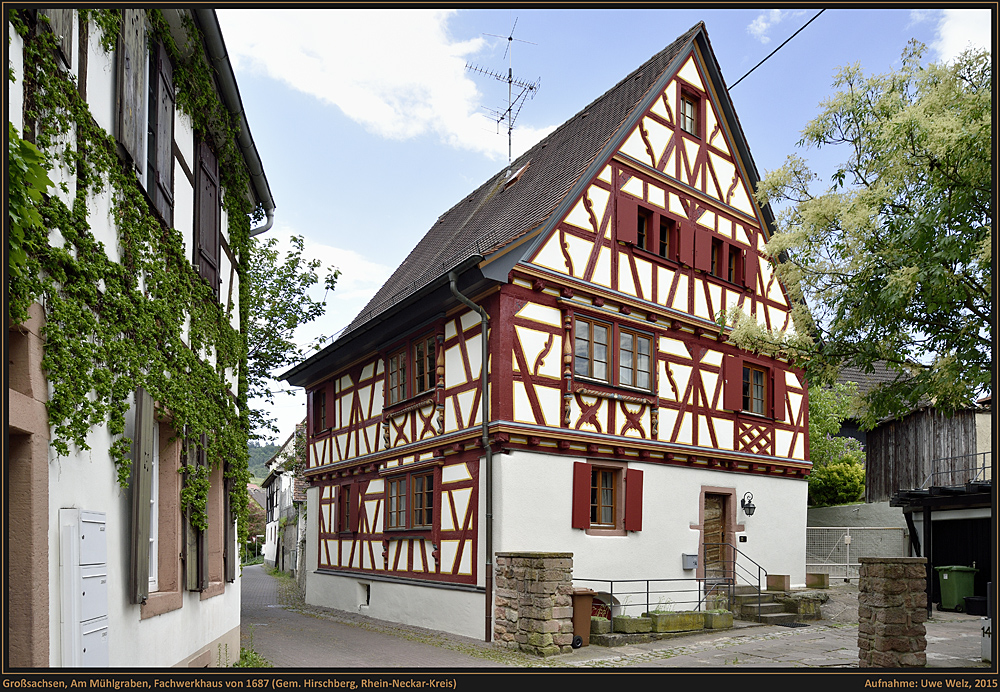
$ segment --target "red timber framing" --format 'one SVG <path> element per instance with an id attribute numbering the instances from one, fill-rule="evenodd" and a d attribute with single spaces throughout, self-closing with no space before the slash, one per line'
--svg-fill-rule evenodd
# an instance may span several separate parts
<path id="1" fill-rule="evenodd" d="M 642 477 L 638 462 L 801 479 L 808 474 L 806 381 L 784 361 L 739 351 L 715 321 L 723 309 L 737 305 L 770 330 L 791 328 L 789 299 L 764 256 L 765 224 L 749 193 L 747 172 L 695 48 L 655 102 L 641 116 L 616 151 L 605 151 L 603 162 L 547 236 L 541 236 L 498 288 L 470 297 L 490 313 L 490 444 L 495 454 L 517 449 L 576 457 L 589 465 L 622 469 L 633 502 Z M 414 579 L 475 583 L 481 400 L 479 380 L 480 317 L 463 307 L 433 318 L 430 305 L 425 322 L 309 388 L 310 452 L 307 476 L 320 493 L 319 570 L 376 572 Z M 390 529 L 387 504 L 404 496 L 412 512 L 412 480 L 421 474 L 434 483 L 434 518 L 430 528 L 410 522 Z M 585 321 L 606 327 L 607 373 L 582 376 L 577 372 L 577 326 Z M 648 387 L 639 386 L 638 348 L 626 363 L 624 336 L 649 342 Z M 692 133 L 681 129 L 677 105 L 682 94 L 694 104 Z M 743 372 L 754 369 L 763 387 L 744 404 Z M 342 496 L 355 527 L 337 524 Z M 324 416 L 318 414 L 316 396 L 325 397 Z M 624 513 L 620 530 L 635 530 Z M 434 374 L 426 354 L 434 343 Z"/>
<path id="2" fill-rule="evenodd" d="M 475 585 L 477 577 L 479 454 L 474 450 L 466 452 L 389 465 L 371 464 L 313 476 L 309 480 L 319 490 L 318 557 L 316 568 L 322 571 L 372 573 L 393 577 Z M 389 527 L 389 504 L 394 488 L 403 488 L 392 500 L 395 509 L 402 500 L 403 526 Z M 418 508 L 430 509 L 430 526 L 422 525 L 423 519 L 417 517 Z"/>

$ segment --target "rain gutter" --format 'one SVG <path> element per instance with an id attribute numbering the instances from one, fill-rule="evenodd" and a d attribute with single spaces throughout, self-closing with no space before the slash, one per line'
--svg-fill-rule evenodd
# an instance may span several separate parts
<path id="1" fill-rule="evenodd" d="M 222 35 L 215 9 L 193 9 L 191 11 L 201 29 L 208 55 L 217 77 L 217 83 L 226 107 L 238 122 L 237 143 L 247 168 L 253 190 L 266 215 L 266 223 L 262 226 L 250 230 L 250 237 L 263 233 L 272 227 L 275 206 L 263 168 L 261 160 L 254 143 L 236 82 L 235 76 Z"/>

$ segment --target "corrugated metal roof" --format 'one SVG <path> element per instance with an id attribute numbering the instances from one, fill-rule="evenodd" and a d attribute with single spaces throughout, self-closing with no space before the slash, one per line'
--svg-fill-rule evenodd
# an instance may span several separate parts
<path id="1" fill-rule="evenodd" d="M 487 256 L 517 240 L 544 223 L 662 75 L 700 31 L 704 32 L 704 24 L 700 22 L 562 125 L 442 215 L 344 332 L 342 338 L 386 310 L 402 301 L 464 260 L 477 255 Z M 508 174 L 513 174 L 530 163 L 515 184 L 505 187 Z"/>

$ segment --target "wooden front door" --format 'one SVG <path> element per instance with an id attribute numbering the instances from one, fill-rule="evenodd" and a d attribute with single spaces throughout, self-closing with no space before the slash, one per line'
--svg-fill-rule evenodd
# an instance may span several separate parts
<path id="1" fill-rule="evenodd" d="M 729 549 L 724 545 L 728 533 L 726 523 L 728 496 L 719 494 L 708 493 L 704 495 L 703 522 L 705 579 L 710 580 L 721 580 L 729 577 L 730 567 L 728 559 Z"/>

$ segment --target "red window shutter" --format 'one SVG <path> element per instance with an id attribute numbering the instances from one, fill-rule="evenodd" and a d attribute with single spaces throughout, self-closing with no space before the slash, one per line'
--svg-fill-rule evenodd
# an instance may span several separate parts
<path id="1" fill-rule="evenodd" d="M 624 528 L 628 531 L 642 531 L 642 499 L 643 471 L 629 468 L 626 472 L 625 485 L 625 507 Z"/>
<path id="2" fill-rule="evenodd" d="M 590 500 L 592 468 L 590 464 L 575 461 L 573 471 L 572 528 L 588 529 L 590 525 Z"/>
<path id="3" fill-rule="evenodd" d="M 617 242 L 633 244 L 637 243 L 637 232 L 638 210 L 637 202 L 632 198 L 621 192 L 617 198 L 616 231 Z"/>
<path id="4" fill-rule="evenodd" d="M 678 258 L 681 263 L 690 266 L 694 266 L 694 262 L 695 250 L 694 245 L 695 229 L 693 225 L 687 222 L 683 222 L 678 225 L 677 233 L 678 247 Z"/>
<path id="5" fill-rule="evenodd" d="M 773 416 L 776 421 L 783 421 L 786 419 L 785 390 L 785 380 L 784 371 L 775 367 L 772 371 L 772 394 Z"/>
<path id="6" fill-rule="evenodd" d="M 364 505 L 360 497 L 361 487 L 359 483 L 356 482 L 351 484 L 350 503 L 350 531 L 355 532 L 359 531 L 361 525 L 360 518 L 361 512 Z"/>
<path id="7" fill-rule="evenodd" d="M 724 362 L 723 370 L 724 382 L 724 396 L 723 403 L 726 410 L 738 411 L 742 410 L 742 376 L 743 362 L 741 357 L 737 356 L 726 356 Z"/>
<path id="8" fill-rule="evenodd" d="M 314 435 L 316 431 L 315 432 L 313 421 L 314 397 L 315 393 L 312 389 L 307 392 L 307 413 L 306 417 L 307 423 L 307 433 L 310 437 Z"/>
<path id="9" fill-rule="evenodd" d="M 710 233 L 703 229 L 694 228 L 693 231 L 695 240 L 694 241 L 695 246 L 694 267 L 706 272 L 710 272 L 712 265 L 711 261 L 712 249 L 712 237 Z"/>
<path id="10" fill-rule="evenodd" d="M 740 263 L 740 284 L 746 288 L 754 288 L 755 284 L 755 275 L 756 259 L 752 249 L 744 251 Z"/>

